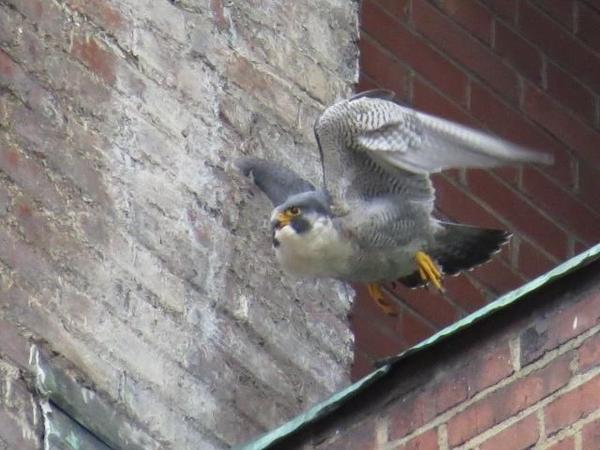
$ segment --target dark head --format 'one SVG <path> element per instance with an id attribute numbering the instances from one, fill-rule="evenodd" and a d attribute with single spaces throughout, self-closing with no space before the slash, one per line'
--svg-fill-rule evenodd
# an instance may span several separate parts
<path id="1" fill-rule="evenodd" d="M 323 217 L 331 215 L 326 194 L 319 191 L 313 191 L 294 195 L 288 198 L 285 202 L 274 209 L 271 218 L 271 226 L 274 233 L 289 224 L 296 233 L 301 234 L 310 231 L 315 221 Z M 273 245 L 277 246 L 276 241 Z"/>

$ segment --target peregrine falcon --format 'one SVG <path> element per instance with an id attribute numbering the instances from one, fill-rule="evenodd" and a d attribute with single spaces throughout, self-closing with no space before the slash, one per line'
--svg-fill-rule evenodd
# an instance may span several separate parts
<path id="1" fill-rule="evenodd" d="M 316 121 L 314 129 L 322 164 L 323 187 L 317 188 L 291 170 L 273 162 L 256 158 L 244 158 L 236 164 L 270 199 L 274 207 L 270 220 L 273 245 L 277 259 L 287 271 L 307 277 L 329 277 L 345 281 L 367 283 L 369 294 L 387 314 L 394 315 L 396 311 L 380 290 L 380 282 L 399 281 L 412 288 L 430 283 L 441 290 L 442 275 L 453 275 L 486 262 L 511 236 L 509 232 L 441 221 L 433 217 L 434 191 L 429 175 L 449 168 L 466 167 L 492 167 L 514 163 L 553 163 L 550 155 L 528 150 L 494 136 L 410 108 L 394 101 L 392 92 L 377 90 L 361 93 L 328 107 Z"/>

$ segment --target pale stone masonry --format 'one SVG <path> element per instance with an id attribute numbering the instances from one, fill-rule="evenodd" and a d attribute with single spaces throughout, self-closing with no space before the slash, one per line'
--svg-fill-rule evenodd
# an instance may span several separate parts
<path id="1" fill-rule="evenodd" d="M 273 258 L 267 226 L 270 203 L 230 166 L 235 157 L 250 154 L 280 160 L 319 181 L 318 155 L 311 124 L 324 106 L 349 94 L 357 75 L 357 2 L 349 0 L 102 0 L 0 0 L 0 336 L 0 449 L 61 447 L 61 428 L 76 430 L 88 447 L 220 449 L 244 441 L 288 419 L 348 383 L 352 338 L 346 318 L 353 293 L 339 283 L 295 280 L 281 272 Z M 89 407 L 103 414 L 95 430 Z"/>

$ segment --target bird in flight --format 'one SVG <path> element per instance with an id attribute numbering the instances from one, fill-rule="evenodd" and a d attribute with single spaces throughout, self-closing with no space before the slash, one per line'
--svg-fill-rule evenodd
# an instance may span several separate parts
<path id="1" fill-rule="evenodd" d="M 442 276 L 456 274 L 486 262 L 512 235 L 506 231 L 446 222 L 433 217 L 434 193 L 429 174 L 451 168 L 466 167 L 481 168 L 523 163 L 552 164 L 551 155 L 526 149 L 489 134 L 409 108 L 393 101 L 394 92 L 376 90 L 361 93 L 328 107 L 316 121 L 314 128 L 322 165 L 323 186 L 318 188 L 290 169 L 271 161 L 250 157 L 239 160 L 237 165 L 244 175 L 250 176 L 275 206 L 270 219 L 273 246 L 277 258 L 286 271 L 306 277 L 329 277 L 344 281 L 366 283 L 370 296 L 387 314 L 396 315 L 396 310 L 383 294 L 379 283 L 396 280 L 411 288 L 431 284 L 442 291 Z"/>

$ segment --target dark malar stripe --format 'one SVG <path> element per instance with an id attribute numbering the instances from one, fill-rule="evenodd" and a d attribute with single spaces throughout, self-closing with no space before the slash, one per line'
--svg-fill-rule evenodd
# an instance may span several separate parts
<path id="1" fill-rule="evenodd" d="M 311 225 L 309 221 L 302 217 L 297 217 L 292 220 L 290 225 L 291 225 L 294 230 L 299 234 L 305 233 L 311 229 Z"/>

